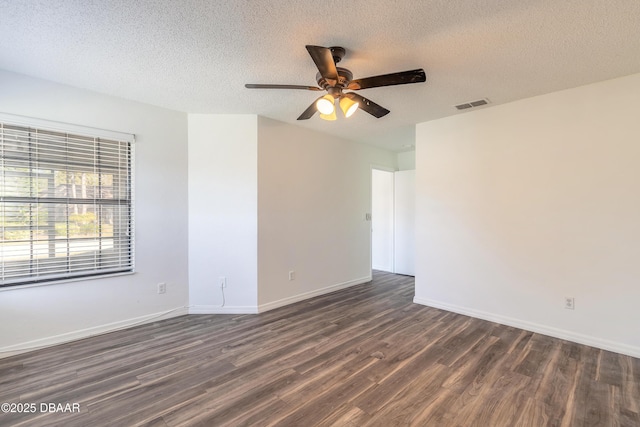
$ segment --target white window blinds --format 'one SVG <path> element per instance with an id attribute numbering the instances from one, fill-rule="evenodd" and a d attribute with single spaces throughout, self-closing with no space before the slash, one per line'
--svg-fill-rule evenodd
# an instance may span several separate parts
<path id="1" fill-rule="evenodd" d="M 110 139 L 88 134 L 60 132 L 22 125 L 0 122 L 0 286 L 5 287 L 74 278 L 133 271 L 132 138 Z"/>

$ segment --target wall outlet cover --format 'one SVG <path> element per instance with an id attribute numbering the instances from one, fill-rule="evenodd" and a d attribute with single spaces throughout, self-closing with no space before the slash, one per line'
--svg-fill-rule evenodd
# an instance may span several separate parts
<path id="1" fill-rule="evenodd" d="M 574 297 L 565 297 L 564 301 L 564 305 L 565 309 L 571 309 L 571 310 L 575 309 L 575 302 Z"/>

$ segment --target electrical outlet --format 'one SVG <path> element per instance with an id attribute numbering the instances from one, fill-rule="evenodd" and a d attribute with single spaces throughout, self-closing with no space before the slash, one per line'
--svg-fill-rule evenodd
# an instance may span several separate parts
<path id="1" fill-rule="evenodd" d="M 290 272 L 289 270 L 288 278 L 289 276 L 289 281 L 291 281 L 295 280 L 295 272 L 296 271 L 292 270 Z"/>
<path id="2" fill-rule="evenodd" d="M 574 297 L 565 297 L 564 300 L 564 308 L 567 309 L 571 309 L 571 310 L 575 309 L 575 302 Z"/>
<path id="3" fill-rule="evenodd" d="M 162 294 L 166 293 L 166 283 L 158 283 L 157 286 L 157 292 L 158 294 Z"/>
<path id="4" fill-rule="evenodd" d="M 226 281 L 226 277 L 222 276 L 220 276 L 219 279 L 219 284 L 220 288 L 226 288 L 227 286 Z"/>

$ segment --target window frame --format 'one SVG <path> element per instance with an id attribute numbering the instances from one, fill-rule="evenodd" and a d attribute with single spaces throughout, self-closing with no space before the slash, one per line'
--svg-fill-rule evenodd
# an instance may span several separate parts
<path id="1" fill-rule="evenodd" d="M 128 232 L 117 235 L 114 233 L 111 238 L 114 244 L 119 237 L 126 236 L 125 242 L 127 246 L 129 257 L 118 256 L 118 260 L 125 259 L 129 263 L 119 271 L 109 271 L 101 272 L 98 263 L 84 273 L 78 274 L 80 270 L 67 269 L 67 276 L 39 277 L 37 273 L 31 276 L 25 275 L 23 280 L 6 283 L 2 283 L 3 279 L 0 275 L 0 291 L 12 290 L 23 288 L 97 279 L 133 274 L 135 273 L 135 144 L 135 135 L 131 134 L 47 120 L 9 114 L 0 112 L 0 124 L 23 127 L 40 131 L 53 132 L 67 134 L 66 138 L 74 136 L 93 139 L 91 147 L 99 146 L 100 139 L 125 143 L 128 150 L 128 163 L 126 171 L 129 184 L 125 187 L 128 198 L 124 198 L 125 204 L 113 204 L 126 210 L 128 221 Z M 91 201 L 96 206 L 106 207 L 110 203 L 100 204 L 94 194 L 94 198 L 86 198 L 87 202 Z M 4 195 L 0 193 L 0 201 L 4 207 L 5 202 Z M 34 167 L 30 165 L 29 175 L 33 175 Z M 69 263 L 73 262 L 72 255 L 67 257 Z M 65 217 L 68 221 L 71 214 L 67 212 Z M 4 268 L 4 258 L 0 263 L 0 267 Z M 103 237 L 99 236 L 98 240 L 103 243 Z M 69 245 L 69 236 L 64 241 Z M 30 242 L 38 241 L 31 237 Z M 96 166 L 95 157 L 92 164 Z M 67 207 L 71 205 L 67 200 Z M 4 156 L 0 161 L 4 162 Z M 65 274 L 61 270 L 59 274 Z"/>

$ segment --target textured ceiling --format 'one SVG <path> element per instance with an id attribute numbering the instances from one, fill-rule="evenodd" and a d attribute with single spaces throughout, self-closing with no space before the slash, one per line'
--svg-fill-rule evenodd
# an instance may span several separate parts
<path id="1" fill-rule="evenodd" d="M 640 0 L 354 0 L 350 1 L 166 0 L 46 0 L 42 1 L 0 0 L 0 68 L 180 111 L 202 113 L 251 113 L 399 151 L 414 142 L 414 124 L 459 113 L 453 105 L 486 97 L 493 105 L 640 72 Z M 317 96 L 316 92 L 293 90 L 252 90 L 244 88 L 244 83 L 263 83 L 315 85 L 315 67 L 304 45 L 343 46 L 348 52 L 340 65 L 351 70 L 357 78 L 424 67 L 428 83 L 363 90 L 359 92 L 392 112 L 379 120 L 361 111 L 350 118 L 327 123 L 316 116 L 302 123 L 295 119 Z"/>

